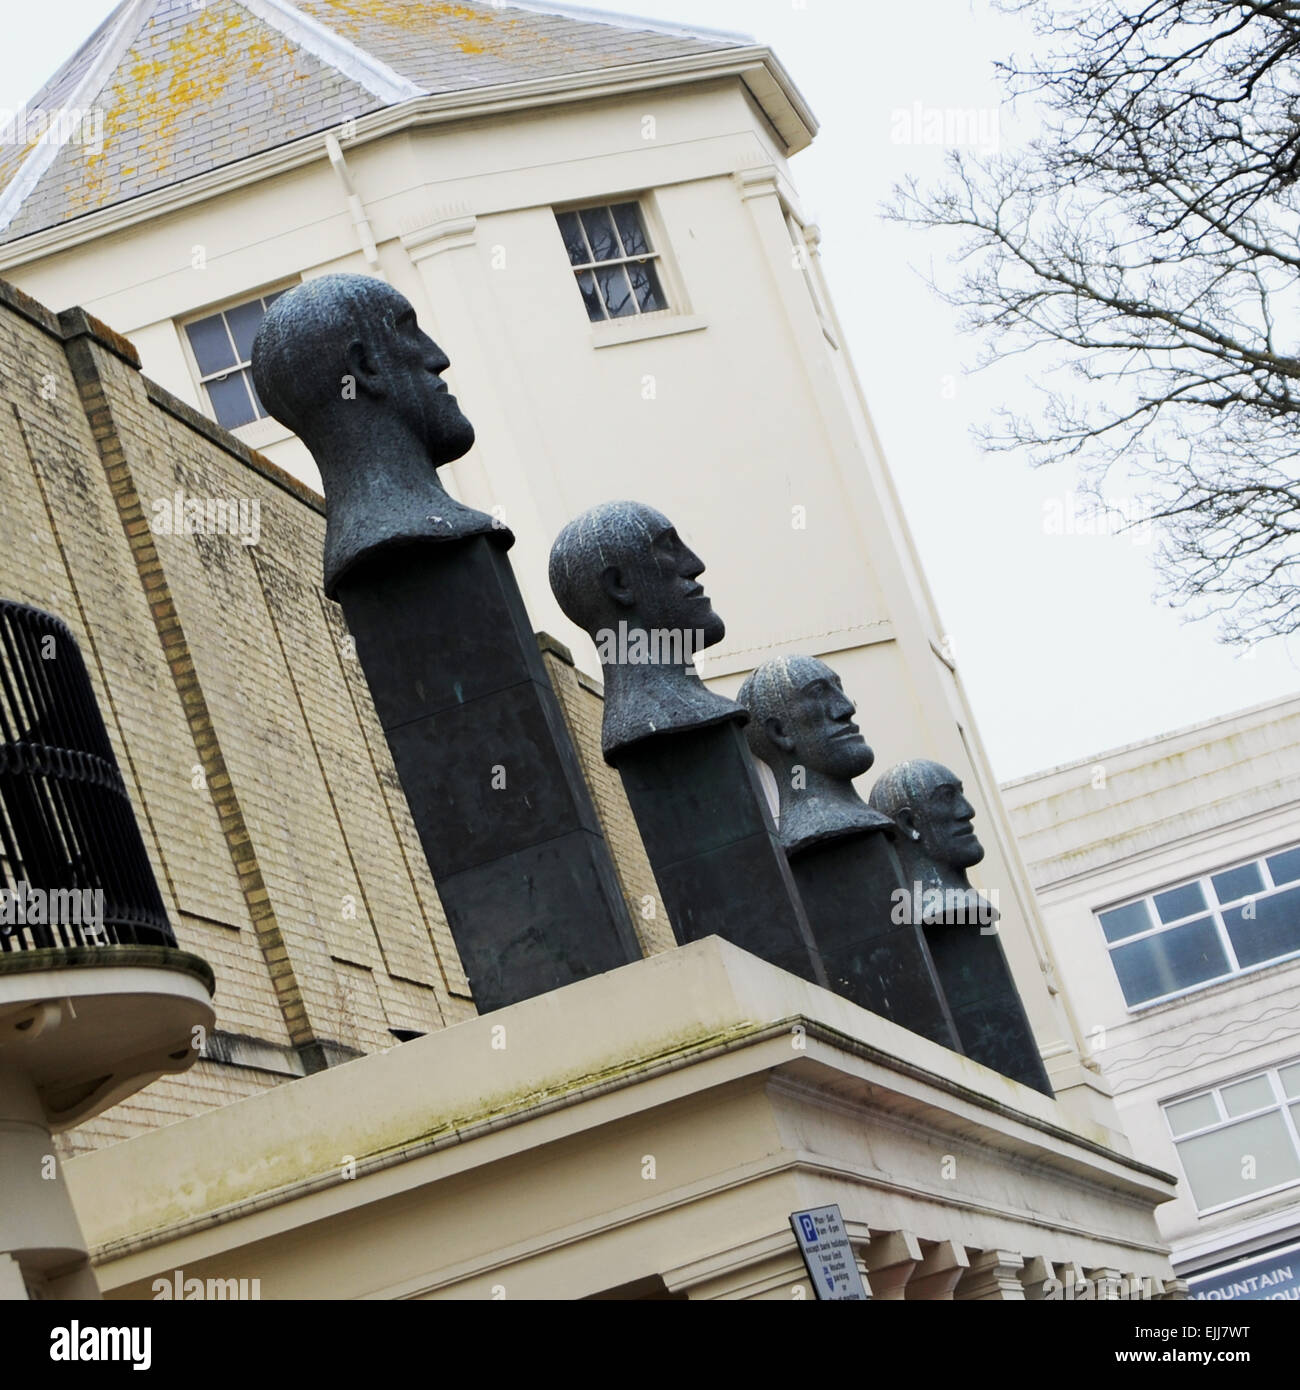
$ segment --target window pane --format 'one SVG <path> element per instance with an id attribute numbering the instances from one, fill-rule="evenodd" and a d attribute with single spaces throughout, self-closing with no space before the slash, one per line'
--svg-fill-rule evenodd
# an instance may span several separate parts
<path id="1" fill-rule="evenodd" d="M 263 302 L 268 309 L 279 297 L 287 292 L 287 290 L 279 290 L 263 296 Z"/>
<path id="2" fill-rule="evenodd" d="M 270 413 L 263 404 L 253 381 L 251 370 L 246 373 L 246 383 L 252 398 L 256 419 L 270 418 Z"/>
<path id="3" fill-rule="evenodd" d="M 593 272 L 584 270 L 577 275 L 577 281 L 591 321 L 603 321 L 606 317 L 603 305 Z"/>
<path id="4" fill-rule="evenodd" d="M 1300 950 L 1300 888 L 1290 888 L 1283 892 L 1256 899 L 1241 907 L 1224 910 L 1223 917 L 1234 949 L 1242 966 L 1257 964 Z"/>
<path id="5" fill-rule="evenodd" d="M 1207 1094 L 1187 1100 L 1166 1107 L 1166 1113 L 1174 1136 L 1180 1135 L 1215 1124 L 1220 1118 L 1218 1109 L 1211 1094 Z"/>
<path id="6" fill-rule="evenodd" d="M 1112 960 L 1127 1002 L 1133 1004 L 1178 991 L 1227 973 L 1229 966 L 1212 921 L 1206 918 L 1112 950 Z"/>
<path id="7" fill-rule="evenodd" d="M 571 264 L 580 265 L 589 263 L 591 259 L 590 253 L 584 238 L 578 216 L 576 212 L 557 213 L 557 220 Z"/>
<path id="8" fill-rule="evenodd" d="M 218 423 L 228 429 L 234 429 L 257 418 L 250 397 L 244 372 L 236 372 L 223 379 L 207 382 L 206 387 Z"/>
<path id="9" fill-rule="evenodd" d="M 639 306 L 642 312 L 651 312 L 667 308 L 653 260 L 641 264 L 631 264 L 626 267 Z"/>
<path id="10" fill-rule="evenodd" d="M 1147 905 L 1144 901 L 1099 914 L 1099 919 L 1107 940 L 1113 942 L 1122 940 L 1148 929 L 1155 925 L 1150 915 Z"/>
<path id="11" fill-rule="evenodd" d="M 1178 1152 L 1198 1207 L 1203 1209 L 1300 1179 L 1300 1163 L 1280 1112 L 1274 1112 L 1234 1124 L 1221 1130 L 1177 1143 Z"/>
<path id="12" fill-rule="evenodd" d="M 1257 863 L 1253 863 L 1212 876 L 1212 882 L 1220 903 L 1228 903 L 1264 890 L 1263 879 Z"/>
<path id="13" fill-rule="evenodd" d="M 253 339 L 264 316 L 265 311 L 261 301 L 257 300 L 250 303 L 238 306 L 227 311 L 227 318 L 241 363 L 251 361 Z"/>
<path id="14" fill-rule="evenodd" d="M 625 255 L 632 256 L 647 254 L 651 250 L 642 223 L 639 210 L 635 203 L 621 203 L 611 208 L 623 245 Z"/>
<path id="15" fill-rule="evenodd" d="M 1280 1068 L 1279 1073 L 1285 1094 L 1289 1097 L 1300 1099 L 1300 1062 Z"/>
<path id="16" fill-rule="evenodd" d="M 625 270 L 621 264 L 609 267 L 598 268 L 596 272 L 605 304 L 611 317 L 619 317 L 637 313 L 637 308 Z"/>
<path id="17" fill-rule="evenodd" d="M 186 326 L 186 331 L 201 375 L 207 375 L 234 366 L 236 359 L 221 315 L 217 314 L 197 321 Z"/>
<path id="18" fill-rule="evenodd" d="M 621 252 L 612 219 L 607 208 L 599 208 L 582 211 L 581 216 L 595 260 L 601 261 L 621 258 Z"/>
<path id="19" fill-rule="evenodd" d="M 1154 895 L 1154 902 L 1161 921 L 1166 923 L 1175 921 L 1205 910 L 1206 906 L 1204 895 L 1200 883 L 1193 883 Z"/>
<path id="20" fill-rule="evenodd" d="M 1221 1088 L 1221 1097 L 1228 1115 L 1235 1117 L 1244 1115 L 1262 1109 L 1275 1103 L 1275 1098 L 1271 1087 L 1266 1077 L 1260 1076 Z"/>
<path id="21" fill-rule="evenodd" d="M 1275 883 L 1279 885 L 1300 880 L 1300 847 L 1267 858 L 1267 862 Z"/>

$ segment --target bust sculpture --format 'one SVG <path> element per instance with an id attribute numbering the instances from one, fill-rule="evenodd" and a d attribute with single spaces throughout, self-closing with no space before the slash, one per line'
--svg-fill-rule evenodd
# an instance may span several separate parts
<path id="1" fill-rule="evenodd" d="M 817 844 L 867 831 L 895 828 L 891 818 L 866 804 L 853 787 L 853 778 L 871 769 L 875 756 L 852 719 L 857 707 L 844 691 L 839 675 L 821 660 L 806 656 L 785 656 L 766 662 L 748 676 L 738 694 L 738 701 L 751 717 L 745 732 L 752 753 L 768 765 L 776 778 L 779 794 L 779 835 L 783 847 L 791 857 Z"/>
<path id="2" fill-rule="evenodd" d="M 321 471 L 327 505 L 324 571 L 326 593 L 333 597 L 344 574 L 361 559 L 389 547 L 421 541 L 450 541 L 486 533 L 507 548 L 514 536 L 493 517 L 454 500 L 441 485 L 436 469 L 464 455 L 474 443 L 474 430 L 440 376 L 450 364 L 446 355 L 419 327 L 413 305 L 386 282 L 367 276 L 335 273 L 309 280 L 278 297 L 265 315 L 252 347 L 252 375 L 259 397 L 271 414 L 305 442 Z"/>
<path id="3" fill-rule="evenodd" d="M 871 788 L 870 806 L 891 816 L 901 829 L 896 848 L 909 884 L 908 903 L 902 905 L 904 919 L 922 927 L 929 952 L 962 1051 L 976 1061 L 1051 1096 L 1053 1090 L 999 937 L 997 908 L 969 884 L 968 870 L 984 858 L 984 850 L 973 830 L 974 809 L 964 794 L 961 781 L 952 770 L 931 760 L 916 759 L 888 769 Z"/>
<path id="4" fill-rule="evenodd" d="M 971 909 L 983 901 L 969 883 L 967 870 L 984 859 L 984 850 L 973 830 L 974 809 L 965 797 L 961 781 L 953 771 L 931 760 L 915 759 L 889 768 L 875 783 L 868 798 L 870 806 L 890 817 L 899 826 L 898 852 L 906 875 L 927 902 L 942 902 L 964 908 L 968 920 L 975 920 Z M 927 908 L 925 915 L 928 919 L 935 914 Z"/>
<path id="5" fill-rule="evenodd" d="M 640 955 L 613 861 L 532 630 L 507 551 L 514 537 L 492 517 L 451 498 L 436 471 L 470 450 L 475 433 L 442 378 L 449 358 L 419 327 L 414 307 L 385 281 L 359 275 L 329 275 L 307 281 L 272 302 L 251 351 L 254 382 L 267 409 L 305 441 L 320 469 L 326 499 L 325 592 L 338 601 L 480 1015 L 627 963 Z"/>
<path id="6" fill-rule="evenodd" d="M 701 728 L 729 720 L 745 721 L 743 709 L 705 687 L 694 666 L 694 652 L 720 642 L 726 630 L 697 579 L 705 565 L 679 536 L 671 521 L 652 507 L 629 501 L 611 501 L 592 508 L 568 522 L 555 540 L 548 565 L 551 588 L 564 614 L 593 637 L 601 663 L 605 689 L 602 748 L 606 761 L 614 764 L 619 753 L 643 740 L 669 732 Z"/>

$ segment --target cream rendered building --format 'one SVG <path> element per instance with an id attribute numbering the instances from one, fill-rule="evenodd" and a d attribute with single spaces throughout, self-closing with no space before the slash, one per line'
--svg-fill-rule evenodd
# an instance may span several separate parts
<path id="1" fill-rule="evenodd" d="M 559 614 L 545 581 L 548 545 L 567 518 L 596 501 L 623 496 L 651 502 L 673 518 L 708 563 L 707 583 L 729 633 L 700 666 L 728 694 L 758 662 L 788 651 L 824 655 L 839 669 L 882 768 L 925 755 L 957 769 L 975 806 L 987 856 L 975 877 L 999 893 L 1005 944 L 1055 1088 L 1079 1114 L 1106 1117 L 1108 1105 L 1062 996 L 1021 862 L 853 369 L 788 164 L 816 133 L 814 116 L 774 54 L 748 39 L 570 10 L 490 5 L 365 4 L 365 0 L 127 0 L 31 105 L 101 112 L 102 130 L 12 153 L 0 202 L 0 274 L 48 305 L 82 305 L 133 341 L 150 376 L 301 479 L 317 482 L 307 451 L 272 420 L 223 411 L 263 297 L 312 276 L 343 270 L 382 275 L 406 295 L 453 361 L 450 380 L 479 434 L 476 449 L 442 474 L 457 496 L 502 516 L 519 538 L 512 557 L 534 626 L 557 634 L 594 670 L 591 643 Z M 573 267 L 590 250 L 599 277 L 652 263 L 657 280 L 596 298 L 590 275 Z M 583 242 L 567 212 L 615 208 L 626 241 Z M 205 365 L 232 368 L 203 382 L 203 336 L 230 327 L 235 350 Z"/>
<path id="2" fill-rule="evenodd" d="M 1136 1155 L 1180 1177 L 1178 1198 L 1157 1213 L 1178 1273 L 1190 1282 L 1193 1298 L 1300 1298 L 1300 697 L 1291 697 L 1013 782 L 1003 789 L 1075 1012 L 1113 1091 Z"/>
<path id="3" fill-rule="evenodd" d="M 645 956 L 625 966 L 479 1017 L 368 690 L 318 581 L 325 521 L 316 496 L 143 374 L 131 343 L 79 308 L 58 315 L 0 282 L 0 594 L 69 616 L 182 959 L 161 971 L 158 952 L 98 941 L 77 952 L 46 949 L 30 927 L 7 924 L 0 953 L 0 1136 L 7 1194 L 0 1220 L 0 1299 L 92 1293 L 121 1298 L 810 1298 L 790 1217 L 835 1203 L 869 1295 L 881 1299 L 1061 1299 L 1083 1286 L 1135 1299 L 1178 1295 L 1153 1212 L 1174 1190 L 1169 1177 L 1132 1157 L 1118 1131 L 712 937 L 675 950 L 665 922 L 636 911 L 657 886 L 617 777 L 600 759 L 601 693 L 551 638 L 542 655 L 611 850 Z M 150 500 L 180 487 L 189 495 L 256 502 L 259 534 L 152 528 Z"/>
<path id="4" fill-rule="evenodd" d="M 0 166 L 0 273 L 27 294 L 0 284 L 0 592 L 66 614 L 81 639 L 179 943 L 212 963 L 217 1025 L 190 1067 L 70 1131 L 65 1176 L 100 1287 L 109 1297 L 224 1296 L 255 1278 L 264 1297 L 807 1299 L 790 1214 L 837 1203 L 869 1294 L 877 1299 L 1050 1299 L 1107 1287 L 1130 1299 L 1179 1295 L 1153 1213 L 1173 1192 L 1167 1174 L 1129 1154 L 1108 1089 L 1058 986 L 1037 908 L 875 439 L 786 164 L 816 130 L 795 87 L 768 49 L 733 37 L 515 6 L 382 0 L 127 0 L 45 89 L 38 108 L 93 113 L 84 139 L 33 140 Z M 381 274 L 406 294 L 453 360 L 452 383 L 480 437 L 448 479 L 463 498 L 503 515 L 519 537 L 512 558 L 535 626 L 562 634 L 591 671 L 595 653 L 555 610 L 544 579 L 550 539 L 574 511 L 606 497 L 640 497 L 669 513 L 710 563 L 708 583 L 730 631 L 707 673 L 728 691 L 760 660 L 786 650 L 826 654 L 856 696 L 880 765 L 926 755 L 957 768 L 976 806 L 1009 957 L 1057 1093 L 1055 1101 L 715 939 L 673 949 L 664 920 L 638 920 L 643 960 L 478 1018 L 368 694 L 319 582 L 323 517 L 300 446 L 260 418 L 241 357 L 268 295 L 333 269 Z M 600 690 L 555 640 L 544 656 L 631 904 L 656 886 L 616 777 L 598 756 Z M 259 503 L 260 537 L 157 532 L 148 519 L 180 484 L 191 495 Z"/>

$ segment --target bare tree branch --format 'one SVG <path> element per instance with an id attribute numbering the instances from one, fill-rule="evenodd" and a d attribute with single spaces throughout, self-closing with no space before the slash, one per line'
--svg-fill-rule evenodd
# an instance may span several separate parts
<path id="1" fill-rule="evenodd" d="M 947 178 L 931 189 L 910 181 L 898 187 L 885 215 L 912 225 L 956 233 L 954 283 L 935 287 L 982 343 L 980 364 L 1057 349 L 1039 378 L 1043 405 L 1035 419 L 1002 410 L 980 436 L 987 449 L 1022 451 L 1035 465 L 1073 458 L 1084 486 L 1096 496 L 1117 462 L 1140 480 L 1151 516 L 1159 522 L 1160 594 L 1168 600 L 1219 616 L 1223 640 L 1239 644 L 1300 630 L 1300 8 L 1300 0 L 1001 0 L 1000 8 L 1028 16 L 1042 51 L 998 65 L 1012 98 L 1035 100 L 1045 111 L 1043 134 L 1015 156 L 950 156 Z"/>

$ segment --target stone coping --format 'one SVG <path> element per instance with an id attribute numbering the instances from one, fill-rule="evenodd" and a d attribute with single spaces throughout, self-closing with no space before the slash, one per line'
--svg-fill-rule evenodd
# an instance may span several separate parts
<path id="1" fill-rule="evenodd" d="M 1138 1206 L 1167 1199 L 1174 1179 L 1109 1147 L 1102 1127 L 1071 1119 L 1056 1102 L 714 938 L 707 938 L 305 1078 L 71 1161 L 67 1172 L 88 1238 L 102 1259 L 111 1259 L 265 1212 L 277 1226 L 302 1219 L 301 1199 L 338 1187 L 345 1202 L 363 1202 L 363 1185 L 341 1179 L 338 1155 L 352 1155 L 356 1178 L 383 1173 L 385 1188 L 418 1186 L 429 1161 L 474 1162 L 479 1143 L 527 1149 L 532 1120 L 579 1130 L 592 1123 L 589 1102 L 636 1111 L 652 1104 L 665 1086 L 681 1096 L 716 1084 L 719 1071 L 755 1077 L 800 1059 L 841 1072 L 851 1085 L 895 1094 L 900 1106 L 955 1132 L 978 1132 L 1006 1155 L 1025 1154 Z"/>
<path id="2" fill-rule="evenodd" d="M 325 509 L 324 498 L 200 412 L 142 373 L 142 380 L 149 400 L 232 455 L 242 463 L 323 516 Z M 141 359 L 133 343 L 78 305 L 55 313 L 8 281 L 0 278 L 0 303 L 62 343 L 67 343 L 80 338 L 89 338 L 116 356 L 137 372 L 141 371 Z"/>

